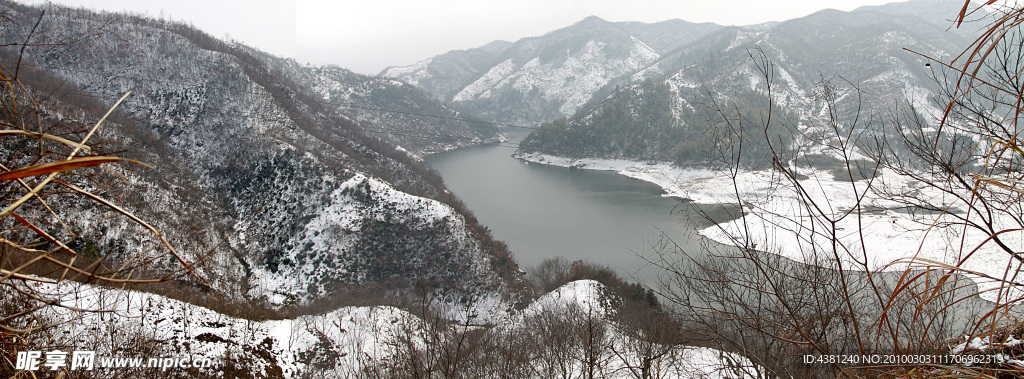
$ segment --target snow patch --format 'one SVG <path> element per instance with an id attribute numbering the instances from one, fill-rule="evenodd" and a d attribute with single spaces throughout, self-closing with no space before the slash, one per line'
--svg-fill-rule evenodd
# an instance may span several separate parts
<path id="1" fill-rule="evenodd" d="M 383 73 L 383 77 L 394 79 L 400 78 L 404 80 L 409 84 L 416 87 L 420 87 L 420 81 L 428 79 L 432 76 L 431 75 L 428 69 L 432 61 L 432 57 L 421 61 L 413 64 L 413 65 L 397 67 L 390 67 Z"/>
<path id="2" fill-rule="evenodd" d="M 480 78 L 464 88 L 457 94 L 453 98 L 453 102 L 460 102 L 473 100 L 477 98 L 490 98 L 490 89 L 505 81 L 509 75 L 515 71 L 516 67 L 514 61 L 510 58 L 493 67 Z"/>
<path id="3" fill-rule="evenodd" d="M 664 195 L 687 199 L 699 204 L 736 204 L 738 200 L 744 203 L 745 215 L 737 219 L 700 230 L 701 235 L 728 246 L 738 244 L 732 238 L 747 229 L 753 241 L 766 241 L 770 246 L 758 246 L 798 261 L 809 261 L 815 258 L 804 255 L 810 246 L 816 246 L 818 251 L 830 251 L 830 236 L 823 233 L 832 226 L 813 224 L 820 220 L 808 214 L 796 193 L 775 184 L 787 180 L 770 170 L 740 172 L 736 179 L 738 195 L 733 190 L 733 180 L 723 173 L 705 169 L 679 167 L 671 164 L 609 159 L 574 159 L 535 153 L 516 154 L 516 157 L 530 162 L 576 168 L 615 171 L 623 175 L 657 184 L 665 191 Z M 957 221 L 952 215 L 921 215 L 899 210 L 900 204 L 883 200 L 880 194 L 869 190 L 862 200 L 864 207 L 876 210 L 844 218 L 836 224 L 837 238 L 852 249 L 843 256 L 847 263 L 866 260 L 870 269 L 897 271 L 907 268 L 907 263 L 891 264 L 896 261 L 908 258 L 928 259 L 954 265 L 976 246 L 982 245 L 961 267 L 965 269 L 1000 278 L 1007 269 L 1013 272 L 1024 267 L 992 243 L 981 244 L 987 236 L 973 229 L 963 233 L 963 228 L 938 226 Z M 835 218 L 851 209 L 867 186 L 863 180 L 855 183 L 837 181 L 831 173 L 807 169 L 797 171 L 808 178 L 799 181 L 810 198 Z M 914 193 L 932 202 L 953 205 L 955 200 L 883 169 L 875 185 L 906 193 Z M 976 276 L 968 275 L 978 286 L 981 298 L 992 301 L 997 296 L 996 283 Z M 1024 230 L 1001 234 L 1002 240 L 1010 246 L 1024 246 Z M 997 220 L 996 230 L 1011 229 L 1012 220 Z M 957 248 L 962 245 L 967 247 L 963 253 Z M 852 185 L 857 185 L 859 192 L 854 192 Z"/>

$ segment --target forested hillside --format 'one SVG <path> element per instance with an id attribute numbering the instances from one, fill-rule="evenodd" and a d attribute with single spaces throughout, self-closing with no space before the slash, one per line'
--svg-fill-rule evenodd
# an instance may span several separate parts
<path id="1" fill-rule="evenodd" d="M 397 83 L 361 77 L 339 69 L 306 67 L 266 55 L 240 44 L 218 40 L 187 25 L 144 17 L 53 7 L 43 10 L 5 1 L 5 37 L 21 41 L 32 36 L 35 43 L 23 50 L 10 46 L 2 50 L 4 66 L 37 96 L 43 124 L 90 123 L 125 93 L 131 92 L 100 135 L 109 150 L 154 166 L 117 171 L 131 186 L 108 188 L 110 196 L 126 199 L 126 208 L 152 222 L 210 286 L 192 282 L 186 275 L 175 277 L 214 296 L 224 296 L 271 306 L 323 298 L 346 284 L 375 282 L 401 286 L 423 283 L 440 292 L 454 291 L 459 299 L 500 296 L 519 283 L 519 273 L 504 244 L 495 240 L 445 187 L 439 176 L 410 155 L 499 137 L 495 128 L 455 121 L 436 123 L 408 114 L 380 114 L 359 104 L 379 103 L 382 109 L 400 104 L 419 113 L 449 117 L 457 114 L 415 90 Z M 132 227 L 81 204 L 69 203 L 66 211 L 76 213 L 74 239 L 114 265 L 141 252 L 144 257 L 156 248 Z M 465 140 L 411 139 L 413 133 L 465 134 Z M 175 265 L 167 262 L 152 266 L 169 270 Z"/>
<path id="2" fill-rule="evenodd" d="M 743 138 L 749 142 L 747 146 L 752 153 L 749 157 L 763 157 L 768 149 L 762 125 L 753 123 L 768 104 L 767 96 L 751 90 L 738 92 L 719 100 L 724 108 L 734 110 L 737 114 L 722 115 L 709 108 L 692 109 L 678 106 L 679 97 L 666 83 L 646 80 L 642 84 L 619 90 L 597 106 L 593 111 L 581 112 L 571 119 L 561 118 L 544 124 L 521 142 L 519 154 L 539 153 L 576 158 L 589 157 L 669 162 L 694 165 L 708 162 L 715 147 L 728 132 L 729 123 L 741 131 L 735 138 Z M 788 112 L 776 106 L 773 110 L 776 118 L 769 131 L 770 137 L 782 147 L 793 139 L 786 126 L 797 126 L 800 118 L 793 112 Z M 752 158 L 747 164 L 766 165 L 767 161 Z"/>

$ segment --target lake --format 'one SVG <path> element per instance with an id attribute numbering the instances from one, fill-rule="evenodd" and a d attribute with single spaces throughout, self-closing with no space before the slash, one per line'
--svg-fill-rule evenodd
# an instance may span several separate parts
<path id="1" fill-rule="evenodd" d="M 425 160 L 441 173 L 448 187 L 460 197 L 484 225 L 490 227 L 494 237 L 507 242 L 517 262 L 525 270 L 547 258 L 561 256 L 573 261 L 579 259 L 611 266 L 626 278 L 638 280 L 652 287 L 660 287 L 657 281 L 658 269 L 648 266 L 640 254 L 650 256 L 651 246 L 664 235 L 676 242 L 686 251 L 701 255 L 700 243 L 713 243 L 696 233 L 696 229 L 712 225 L 688 203 L 676 198 L 662 196 L 663 191 L 656 185 L 608 171 L 572 169 L 525 162 L 511 157 L 514 148 L 503 146 L 474 146 L 428 156 Z M 958 330 L 992 307 L 990 303 L 972 295 L 950 310 L 956 315 L 954 324 L 946 326 Z M 875 278 L 892 286 L 899 282 L 902 272 L 875 273 Z M 705 206 L 704 210 L 719 222 L 728 219 L 722 206 Z M 867 278 L 862 273 L 850 272 L 847 278 L 855 289 Z M 955 298 L 976 292 L 975 286 L 964 286 L 956 291 Z M 525 132 L 509 133 L 516 142 L 524 136 Z M 873 296 L 873 292 L 864 292 L 862 296 Z M 865 306 L 878 304 L 866 301 Z M 781 263 L 792 262 L 782 258 Z"/>
<path id="2" fill-rule="evenodd" d="M 679 198 L 663 197 L 661 187 L 609 171 L 581 170 L 525 162 L 511 157 L 514 149 L 507 146 L 484 145 L 464 148 L 428 156 L 424 159 L 441 174 L 447 185 L 492 232 L 494 237 L 507 243 L 521 267 L 527 269 L 547 258 L 561 256 L 571 261 L 584 260 L 611 266 L 627 277 L 636 277 L 652 285 L 656 273 L 654 269 L 640 270 L 646 263 L 637 255 L 647 251 L 664 235 L 683 246 L 695 248 L 700 238 L 694 228 L 712 225 Z M 510 135 L 514 143 L 523 138 L 528 131 L 512 131 Z"/>

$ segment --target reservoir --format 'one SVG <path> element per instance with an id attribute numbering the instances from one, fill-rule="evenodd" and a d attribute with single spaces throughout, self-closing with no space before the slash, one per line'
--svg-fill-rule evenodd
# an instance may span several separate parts
<path id="1" fill-rule="evenodd" d="M 572 169 L 525 162 L 511 157 L 515 148 L 507 146 L 484 145 L 464 148 L 428 156 L 425 160 L 441 174 L 446 184 L 492 232 L 495 238 L 506 242 L 520 266 L 527 270 L 546 258 L 562 256 L 570 261 L 583 260 L 606 265 L 618 270 L 627 279 L 634 277 L 652 286 L 657 273 L 653 268 L 641 270 L 647 264 L 641 256 L 651 256 L 651 246 L 664 235 L 683 247 L 696 250 L 700 238 L 694 228 L 712 225 L 687 203 L 677 198 L 662 196 L 663 191 L 656 185 L 608 171 Z M 509 133 L 514 145 L 529 131 L 513 130 Z"/>
<path id="2" fill-rule="evenodd" d="M 572 169 L 525 162 L 511 157 L 514 147 L 482 145 L 427 156 L 426 161 L 441 173 L 448 187 L 458 195 L 483 224 L 490 228 L 495 238 L 506 242 L 520 266 L 529 273 L 530 268 L 546 258 L 562 256 L 570 261 L 583 260 L 606 265 L 616 269 L 626 280 L 638 280 L 651 287 L 660 287 L 658 281 L 659 269 L 647 264 L 643 257 L 652 257 L 652 246 L 665 235 L 693 256 L 703 255 L 700 243 L 716 244 L 699 235 L 695 230 L 713 225 L 689 203 L 677 198 L 662 196 L 663 191 L 656 185 L 608 171 Z M 982 312 L 991 309 L 991 305 L 973 295 L 952 309 L 960 323 L 967 323 Z M 720 222 L 729 218 L 722 206 L 705 206 L 704 211 Z M 876 274 L 875 279 L 892 286 L 899 282 L 902 272 Z M 960 287 L 955 296 L 960 297 L 978 291 L 973 285 Z M 865 277 L 852 271 L 847 279 L 861 284 Z M 509 133 L 516 142 L 527 133 Z M 863 291 L 862 296 L 874 294 Z"/>

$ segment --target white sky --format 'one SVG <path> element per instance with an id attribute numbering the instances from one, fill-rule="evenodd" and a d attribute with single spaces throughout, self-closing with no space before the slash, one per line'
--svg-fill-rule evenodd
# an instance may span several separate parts
<path id="1" fill-rule="evenodd" d="M 781 21 L 804 16 L 825 8 L 851 10 L 863 5 L 875 5 L 898 0 L 792 0 L 778 1 L 756 0 L 713 1 L 699 0 L 483 0 L 346 0 L 340 1 L 320 0 L 57 0 L 56 3 L 113 11 L 127 10 L 187 21 L 219 38 L 230 37 L 274 54 L 295 58 L 301 63 L 334 64 L 365 74 L 376 74 L 386 67 L 406 65 L 452 50 L 478 47 L 498 39 L 510 41 L 538 35 L 570 25 L 592 14 L 610 21 L 631 21 L 654 22 L 675 19 L 697 22 L 713 22 L 725 25 L 748 25 L 771 21 Z M 34 4 L 45 3 L 39 0 L 22 0 Z"/>

